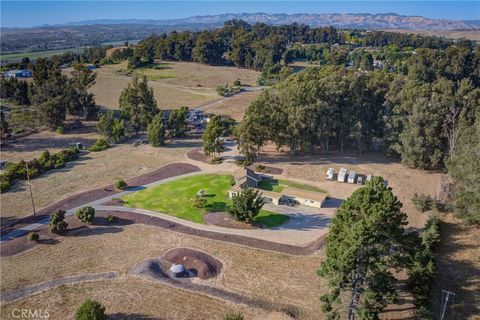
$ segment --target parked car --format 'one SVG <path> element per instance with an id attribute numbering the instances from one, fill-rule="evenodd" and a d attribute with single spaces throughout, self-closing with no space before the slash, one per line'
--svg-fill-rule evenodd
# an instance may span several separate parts
<path id="1" fill-rule="evenodd" d="M 326 175 L 326 178 L 329 180 L 334 180 L 335 170 L 334 168 L 328 168 Z"/>
<path id="2" fill-rule="evenodd" d="M 358 176 L 357 180 L 357 184 L 362 185 L 363 183 L 363 176 Z"/>

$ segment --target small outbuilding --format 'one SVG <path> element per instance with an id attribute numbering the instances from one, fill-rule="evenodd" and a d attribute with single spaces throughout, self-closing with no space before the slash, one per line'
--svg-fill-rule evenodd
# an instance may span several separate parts
<path id="1" fill-rule="evenodd" d="M 173 277 L 177 278 L 185 276 L 186 272 L 186 268 L 181 264 L 173 264 L 170 269 L 170 272 Z"/>

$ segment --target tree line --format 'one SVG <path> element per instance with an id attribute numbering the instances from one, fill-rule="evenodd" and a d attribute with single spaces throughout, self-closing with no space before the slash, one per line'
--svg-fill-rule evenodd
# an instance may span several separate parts
<path id="1" fill-rule="evenodd" d="M 478 185 L 474 183 L 478 177 L 478 161 L 473 160 L 480 152 L 476 138 L 480 111 L 480 90 L 479 85 L 480 65 L 479 46 L 471 47 L 459 43 L 444 50 L 424 49 L 406 59 L 406 73 L 395 73 L 359 68 L 348 69 L 343 66 L 328 66 L 312 68 L 291 76 L 277 85 L 264 91 L 247 109 L 243 120 L 235 132 L 241 153 L 251 162 L 266 143 L 272 142 L 280 149 L 287 148 L 291 153 L 321 151 L 326 153 L 333 148 L 342 151 L 348 147 L 362 153 L 368 152 L 381 146 L 388 155 L 398 157 L 407 167 L 434 170 L 448 169 L 457 181 L 456 209 L 466 220 L 477 224 L 480 220 L 479 205 L 480 196 Z"/>

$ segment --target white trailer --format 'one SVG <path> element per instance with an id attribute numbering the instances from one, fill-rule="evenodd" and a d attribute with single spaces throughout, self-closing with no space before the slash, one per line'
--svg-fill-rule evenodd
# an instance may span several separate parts
<path id="1" fill-rule="evenodd" d="M 356 177 L 356 173 L 355 171 L 351 171 L 348 176 L 348 183 L 353 183 L 351 184 L 355 183 Z"/>
<path id="2" fill-rule="evenodd" d="M 337 181 L 342 182 L 346 182 L 346 180 L 348 172 L 346 168 L 341 168 L 338 174 L 338 176 Z"/>
<path id="3" fill-rule="evenodd" d="M 334 180 L 335 170 L 334 168 L 328 168 L 326 175 L 326 178 L 329 180 Z"/>

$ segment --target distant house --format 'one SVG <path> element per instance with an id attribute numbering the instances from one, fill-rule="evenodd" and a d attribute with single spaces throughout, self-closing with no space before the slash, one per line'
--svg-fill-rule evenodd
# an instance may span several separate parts
<path id="1" fill-rule="evenodd" d="M 2 76 L 5 78 L 27 78 L 32 77 L 32 71 L 30 70 L 11 70 L 3 73 Z"/>

